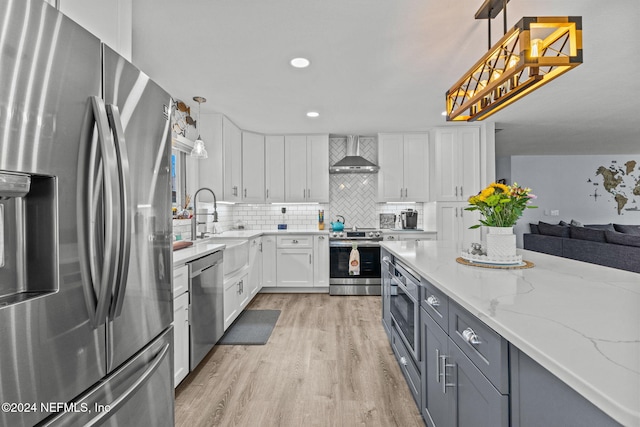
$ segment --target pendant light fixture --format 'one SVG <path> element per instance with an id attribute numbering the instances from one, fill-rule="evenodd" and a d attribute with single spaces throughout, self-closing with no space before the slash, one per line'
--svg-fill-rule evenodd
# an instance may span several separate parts
<path id="1" fill-rule="evenodd" d="M 200 159 L 206 159 L 208 156 L 205 146 L 204 141 L 201 139 L 199 127 L 200 125 L 200 109 L 201 103 L 207 102 L 204 97 L 196 96 L 192 99 L 198 103 L 198 117 L 196 123 L 196 128 L 198 131 L 198 136 L 195 142 L 192 150 L 190 154 L 192 157 Z"/>
<path id="2" fill-rule="evenodd" d="M 488 52 L 446 92 L 446 121 L 472 121 L 484 119 L 582 63 L 582 17 L 524 17 L 510 30 L 506 31 L 506 4 L 508 0 L 486 0 L 483 6 L 476 14 L 476 19 L 487 19 L 489 23 L 489 46 L 490 44 L 490 22 L 502 9 L 504 14 L 505 34 L 496 44 L 489 48 Z"/>

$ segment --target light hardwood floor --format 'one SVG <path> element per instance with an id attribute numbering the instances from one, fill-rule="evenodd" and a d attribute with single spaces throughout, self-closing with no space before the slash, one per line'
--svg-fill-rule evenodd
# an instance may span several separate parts
<path id="1" fill-rule="evenodd" d="M 195 370 L 176 389 L 176 426 L 346 426 L 410 427 L 424 424 L 391 349 L 381 323 L 381 297 L 331 296 L 325 294 L 259 294 L 247 309 L 278 309 L 282 312 L 268 343 L 261 346 L 216 346 Z"/>

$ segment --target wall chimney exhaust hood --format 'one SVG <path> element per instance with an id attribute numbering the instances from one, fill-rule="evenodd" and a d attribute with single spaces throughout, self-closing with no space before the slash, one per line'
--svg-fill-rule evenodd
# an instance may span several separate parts
<path id="1" fill-rule="evenodd" d="M 335 164 L 330 167 L 330 173 L 336 174 L 341 173 L 378 173 L 380 167 L 360 156 L 359 143 L 359 139 L 357 135 L 348 135 L 346 145 L 346 156 Z"/>

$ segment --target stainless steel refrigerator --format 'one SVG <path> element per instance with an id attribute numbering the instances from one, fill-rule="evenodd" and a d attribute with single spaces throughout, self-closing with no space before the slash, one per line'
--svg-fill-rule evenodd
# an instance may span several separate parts
<path id="1" fill-rule="evenodd" d="M 169 171 L 171 98 L 156 83 L 78 25 L 41 0 L 0 0 L 0 403 L 0 426 L 63 425 L 166 426 L 174 424 L 173 350 L 171 271 L 172 264 Z"/>

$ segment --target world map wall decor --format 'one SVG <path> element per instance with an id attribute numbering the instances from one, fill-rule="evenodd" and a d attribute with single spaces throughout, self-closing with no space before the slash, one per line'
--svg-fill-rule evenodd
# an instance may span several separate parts
<path id="1" fill-rule="evenodd" d="M 597 168 L 594 179 L 589 178 L 587 182 L 594 186 L 593 193 L 589 194 L 596 202 L 601 197 L 613 204 L 619 216 L 626 212 L 640 212 L 640 167 L 636 160 L 629 160 L 622 164 L 613 159 L 608 167 L 602 165 Z M 606 193 L 612 195 L 613 199 L 606 197 Z M 599 188 L 604 188 L 605 193 L 599 192 Z"/>

